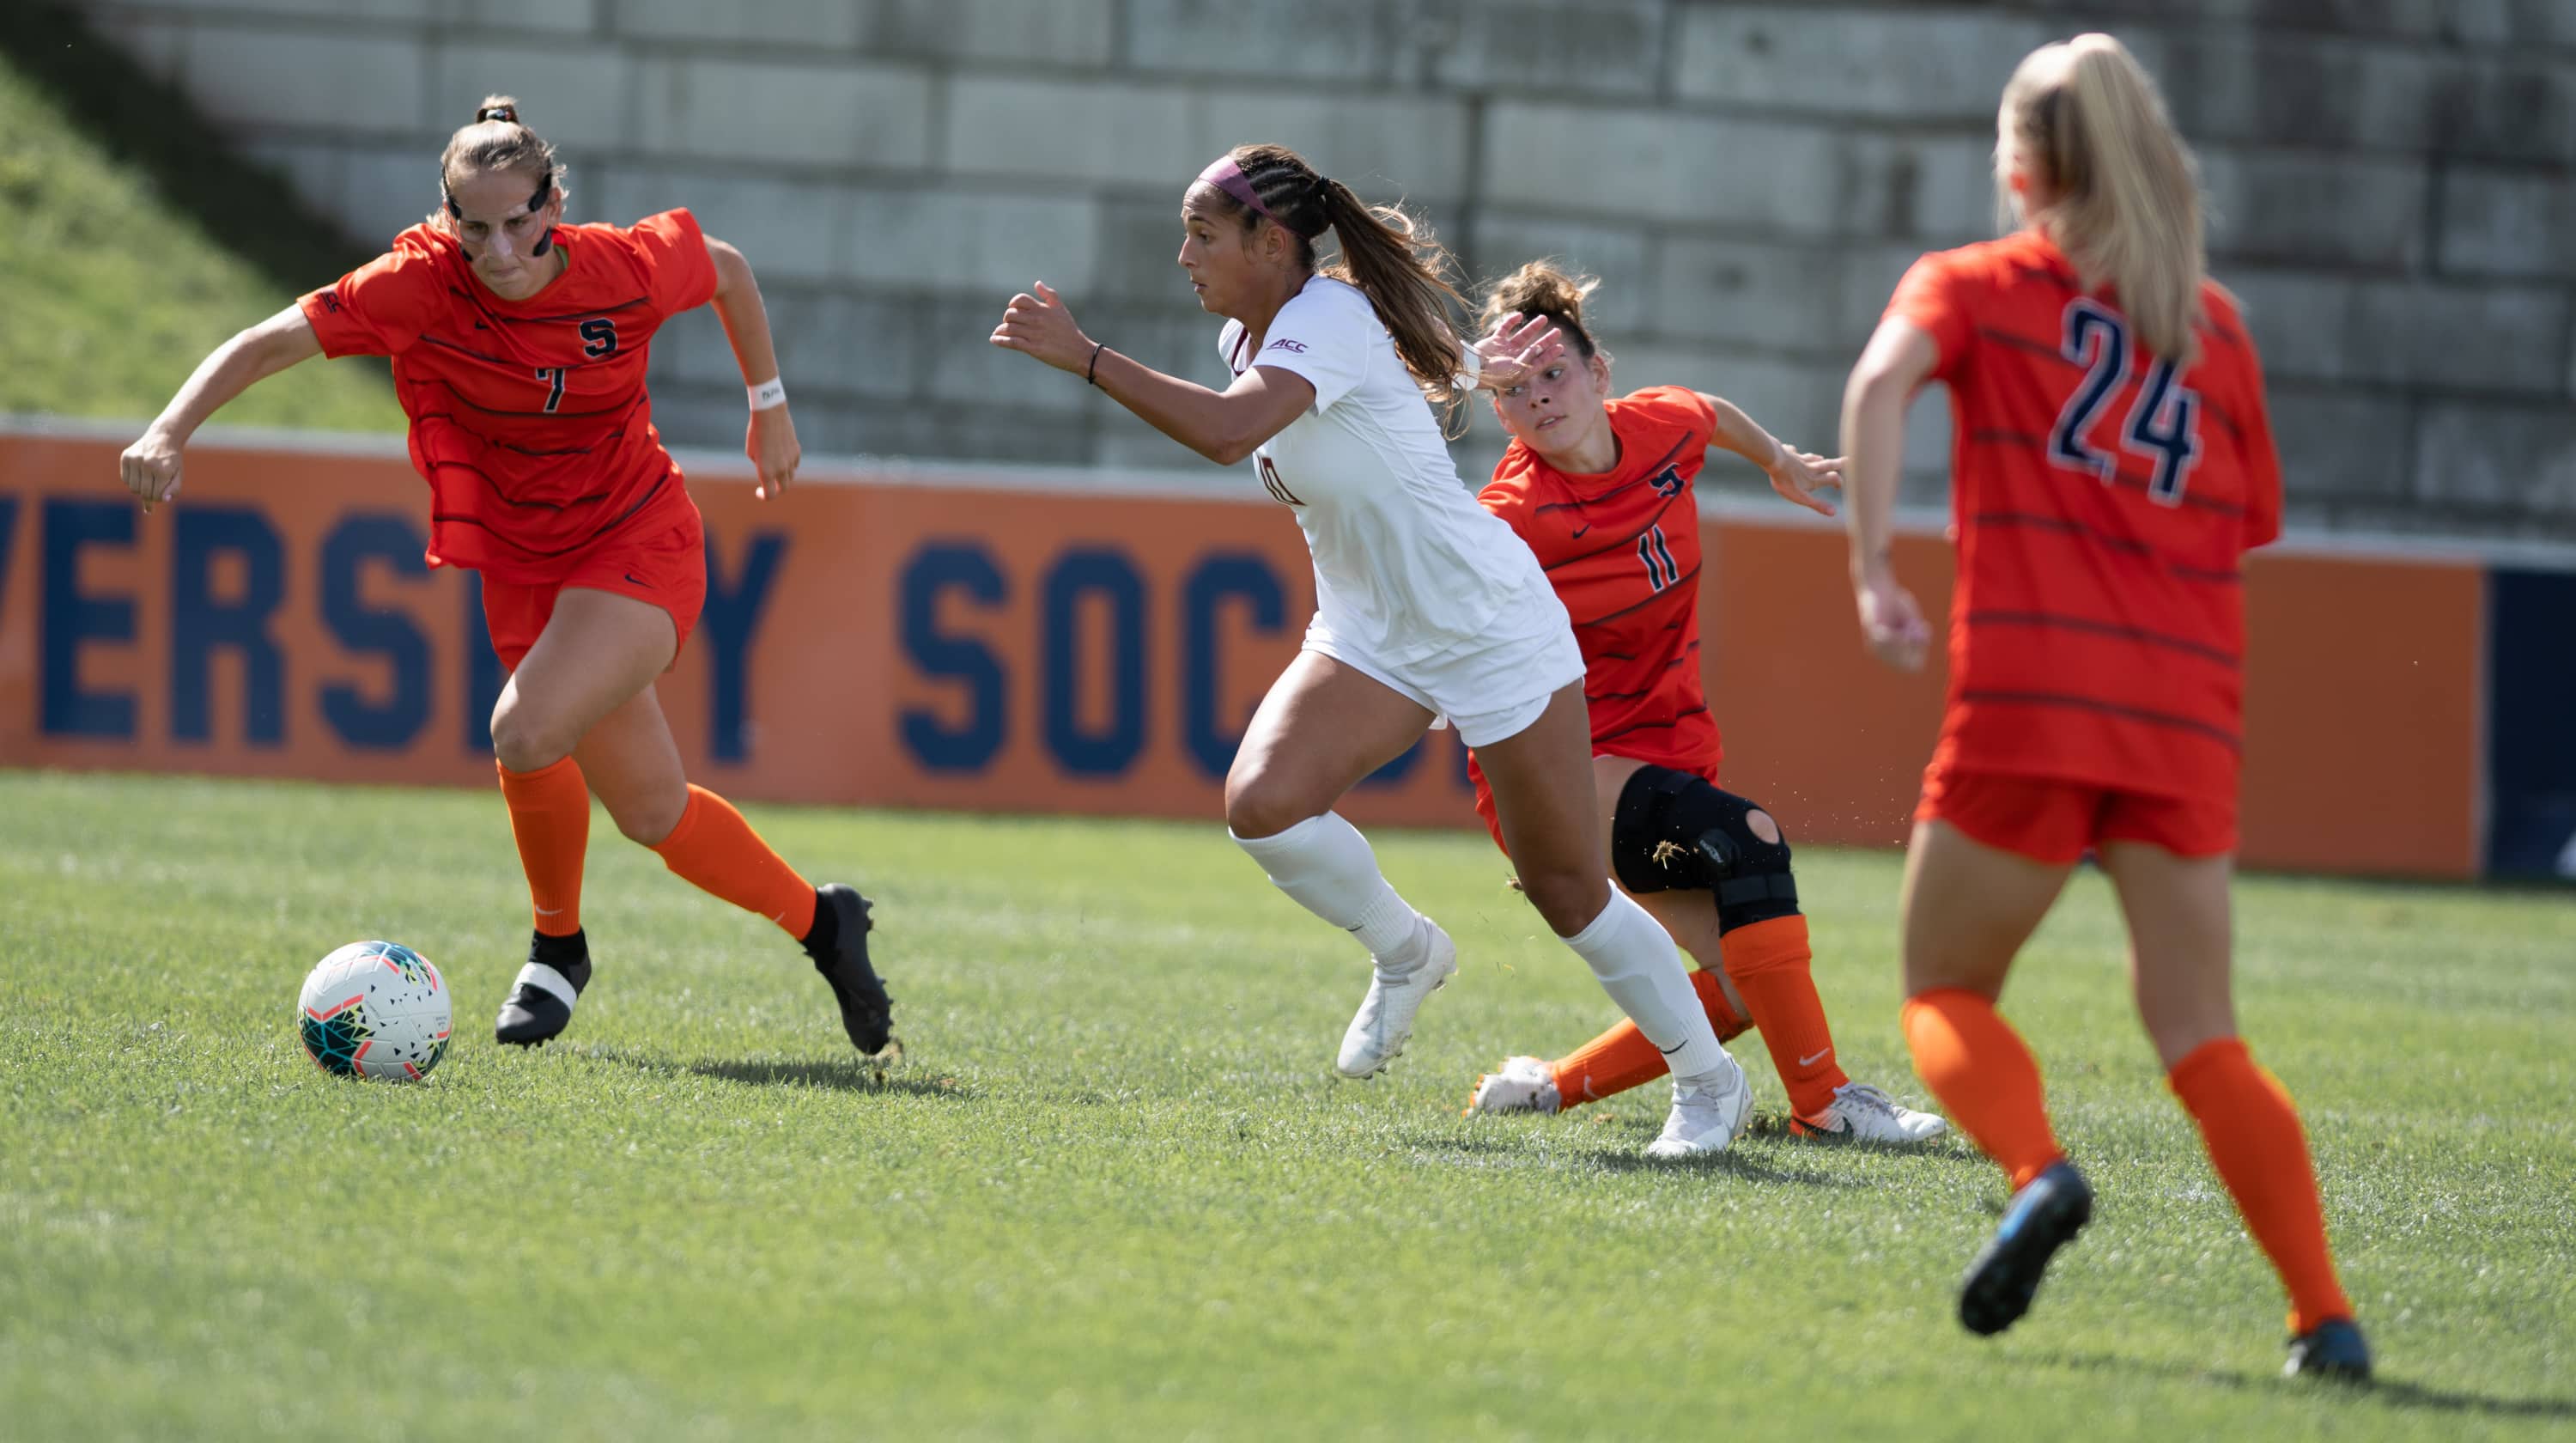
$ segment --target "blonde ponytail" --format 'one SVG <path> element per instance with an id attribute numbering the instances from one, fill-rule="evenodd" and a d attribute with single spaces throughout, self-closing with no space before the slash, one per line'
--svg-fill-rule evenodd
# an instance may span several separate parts
<path id="1" fill-rule="evenodd" d="M 2148 352 L 2186 367 L 2197 359 L 2202 284 L 2207 272 L 2202 198 L 2196 161 L 2176 131 L 2156 83 L 2116 37 L 2090 32 L 2034 52 L 2022 62 L 2005 88 L 1998 124 L 1998 195 L 2000 207 L 2009 215 L 2008 175 L 2016 159 L 2055 194 L 2046 208 L 2030 217 L 2064 250 L 2087 290 L 2110 286 Z"/>

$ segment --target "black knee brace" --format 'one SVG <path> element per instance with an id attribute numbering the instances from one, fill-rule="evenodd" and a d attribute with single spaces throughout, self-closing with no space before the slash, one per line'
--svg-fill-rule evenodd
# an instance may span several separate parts
<path id="1" fill-rule="evenodd" d="M 1696 775 L 1649 764 L 1636 771 L 1622 789 L 1614 816 L 1611 840 L 1613 871 L 1631 893 L 1703 888 L 1715 893 L 1722 933 L 1750 923 L 1798 914 L 1799 908 L 1785 831 L 1780 841 L 1764 841 L 1746 824 L 1749 815 L 1762 809 L 1753 801 L 1717 788 Z"/>

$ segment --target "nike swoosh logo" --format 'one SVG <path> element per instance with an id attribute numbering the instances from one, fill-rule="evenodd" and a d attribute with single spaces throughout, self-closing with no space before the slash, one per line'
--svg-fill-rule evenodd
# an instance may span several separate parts
<path id="1" fill-rule="evenodd" d="M 1673 1046 L 1668 1048 L 1659 1047 L 1659 1052 L 1666 1056 L 1669 1056 L 1679 1051 L 1686 1044 L 1686 1040 L 1682 1043 L 1677 1043 Z"/>
<path id="2" fill-rule="evenodd" d="M 1579 539 L 1588 533 L 1592 528 L 1588 523 L 1585 526 L 1569 533 L 1569 539 Z"/>
<path id="3" fill-rule="evenodd" d="M 1819 1060 L 1829 1056 L 1832 1050 L 1829 1046 L 1828 1048 L 1800 1058 L 1797 1065 L 1803 1068 L 1813 1065 Z"/>
<path id="4" fill-rule="evenodd" d="M 635 585 L 649 588 L 650 584 L 639 578 L 634 577 L 631 573 L 623 573 L 625 580 Z"/>
<path id="5" fill-rule="evenodd" d="M 560 915 L 563 909 L 550 909 L 538 907 L 533 908 L 538 914 L 548 916 Z"/>

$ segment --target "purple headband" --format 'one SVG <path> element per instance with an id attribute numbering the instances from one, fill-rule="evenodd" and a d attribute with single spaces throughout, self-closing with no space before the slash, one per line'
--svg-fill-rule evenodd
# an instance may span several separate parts
<path id="1" fill-rule="evenodd" d="M 1197 178 L 1199 182 L 1211 185 L 1254 212 L 1309 240 L 1321 232 L 1306 232 L 1280 218 L 1263 203 L 1236 161 L 1230 155 L 1221 158 L 1204 169 Z M 1320 192 L 1328 183 L 1319 174 L 1312 189 Z"/>

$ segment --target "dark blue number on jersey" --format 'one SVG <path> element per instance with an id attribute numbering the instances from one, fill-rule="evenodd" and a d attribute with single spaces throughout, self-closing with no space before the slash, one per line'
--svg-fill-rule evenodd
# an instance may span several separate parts
<path id="1" fill-rule="evenodd" d="M 2064 313 L 2061 355 L 2067 362 L 2088 367 L 2085 378 L 2066 404 L 2051 431 L 2048 453 L 2054 464 L 2094 473 L 2105 485 L 2117 482 L 2118 456 L 2087 443 L 2085 437 L 2127 374 L 2129 339 L 2121 316 L 2087 297 L 2071 300 Z M 2200 453 L 2197 422 L 2200 406 L 2198 394 L 2178 383 L 2174 363 L 2159 358 L 2150 367 L 2122 431 L 2122 448 L 2153 461 L 2153 475 L 2147 490 L 2151 499 L 2167 506 L 2180 504 L 2190 469 Z"/>
<path id="2" fill-rule="evenodd" d="M 1637 551 L 1648 572 L 1652 591 L 1659 593 L 1680 581 L 1680 570 L 1671 554 L 1661 526 L 1657 524 L 1638 537 Z"/>

